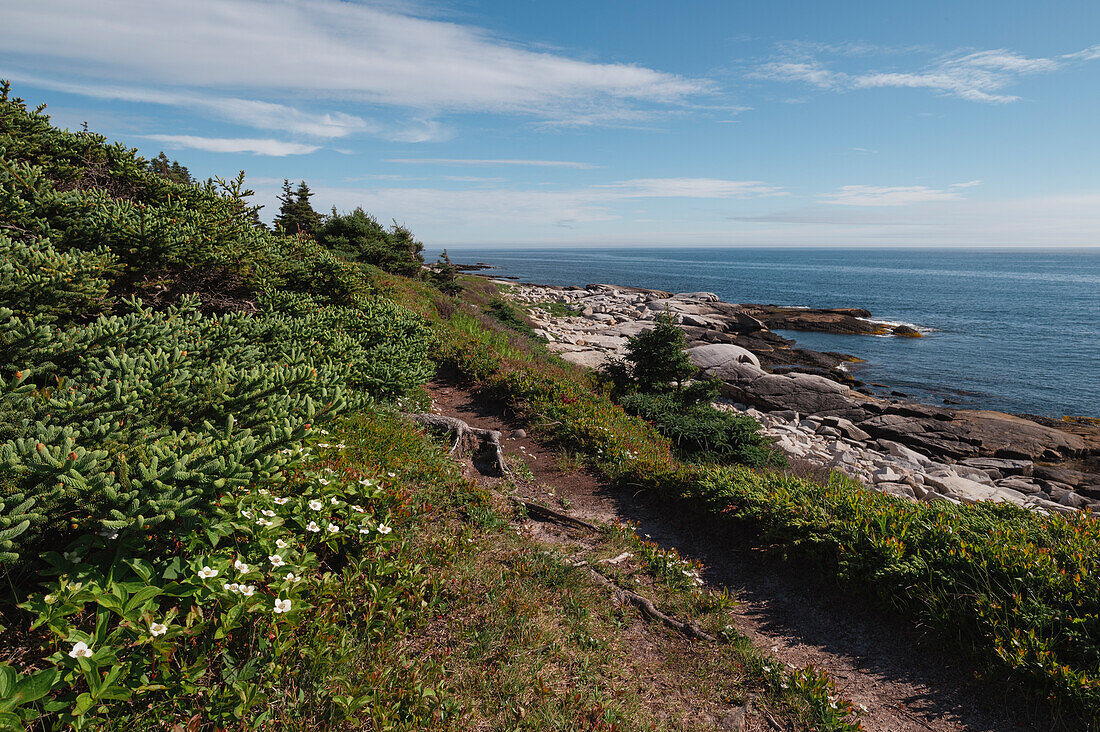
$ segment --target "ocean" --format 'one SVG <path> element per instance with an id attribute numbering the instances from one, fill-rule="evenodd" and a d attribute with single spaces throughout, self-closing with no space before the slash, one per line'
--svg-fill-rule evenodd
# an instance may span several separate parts
<path id="1" fill-rule="evenodd" d="M 1071 415 L 1100 416 L 1100 251 L 925 250 L 688 248 L 451 248 L 448 253 L 456 263 L 486 262 L 498 267 L 481 274 L 518 277 L 525 281 L 561 285 L 611 283 L 680 292 L 710 290 L 726 301 L 813 307 L 861 307 L 870 311 L 874 320 L 913 324 L 926 333 L 919 339 L 779 331 L 809 349 L 849 353 L 865 360 L 849 368 L 856 378 L 900 391 L 916 401 L 1051 416 Z"/>

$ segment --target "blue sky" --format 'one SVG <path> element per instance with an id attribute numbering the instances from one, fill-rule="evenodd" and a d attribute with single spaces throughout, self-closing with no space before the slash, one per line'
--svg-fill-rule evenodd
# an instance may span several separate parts
<path id="1" fill-rule="evenodd" d="M 28 102 L 47 102 L 56 123 L 75 128 L 83 122 L 152 156 L 162 149 L 202 177 L 245 170 L 269 219 L 282 178 L 309 181 L 317 209 L 363 207 L 385 220 L 404 221 L 428 246 L 477 245 L 1100 246 L 1100 2 L 694 2 L 532 0 L 441 2 L 302 0 L 109 0 L 0 0 L 0 72 Z"/>

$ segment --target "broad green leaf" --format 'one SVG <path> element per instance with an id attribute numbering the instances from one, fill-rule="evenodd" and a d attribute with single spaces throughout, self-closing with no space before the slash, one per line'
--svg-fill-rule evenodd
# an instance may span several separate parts
<path id="1" fill-rule="evenodd" d="M 58 668 L 45 669 L 24 677 L 15 685 L 15 692 L 22 695 L 22 702 L 26 703 L 38 700 L 50 692 L 56 682 L 60 673 Z"/>

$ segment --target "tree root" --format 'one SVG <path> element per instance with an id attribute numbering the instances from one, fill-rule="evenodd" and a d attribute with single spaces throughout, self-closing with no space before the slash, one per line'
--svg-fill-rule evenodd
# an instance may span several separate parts
<path id="1" fill-rule="evenodd" d="M 501 443 L 501 431 L 472 427 L 464 421 L 457 418 L 431 413 L 411 413 L 406 415 L 411 419 L 424 425 L 452 432 L 456 435 L 455 442 L 450 451 L 451 455 L 461 459 L 468 451 L 478 452 L 482 450 L 491 451 L 494 466 L 503 477 L 512 477 L 512 471 L 508 468 Z"/>
<path id="2" fill-rule="evenodd" d="M 619 587 L 597 571 L 589 567 L 589 573 L 597 582 L 611 589 L 617 599 L 621 601 L 626 600 L 636 606 L 643 614 L 668 626 L 690 637 L 711 642 L 718 642 L 717 638 L 707 633 L 693 623 L 680 621 L 659 611 L 653 603 L 645 597 Z"/>
<path id="3" fill-rule="evenodd" d="M 600 527 L 580 519 L 533 502 L 512 496 L 510 500 L 522 506 L 527 510 L 529 514 L 533 514 L 542 518 L 572 525 L 598 532 Z"/>

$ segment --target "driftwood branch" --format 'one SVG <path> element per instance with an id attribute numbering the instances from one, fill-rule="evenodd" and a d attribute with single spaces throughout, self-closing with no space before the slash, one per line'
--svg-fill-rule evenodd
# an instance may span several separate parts
<path id="1" fill-rule="evenodd" d="M 511 476 L 512 474 L 506 463 L 501 442 L 502 435 L 499 431 L 472 427 L 464 421 L 457 418 L 431 413 L 413 413 L 406 415 L 411 419 L 426 426 L 445 430 L 455 434 L 455 442 L 450 451 L 455 457 L 462 458 L 468 450 L 475 452 L 485 449 L 491 452 L 495 466 L 502 476 Z"/>
<path id="2" fill-rule="evenodd" d="M 522 506 L 531 514 L 546 519 L 576 526 L 593 531 L 600 531 L 599 527 L 593 524 L 580 519 L 533 502 L 528 501 L 514 496 L 510 500 Z"/>
<path id="3" fill-rule="evenodd" d="M 693 623 L 680 621 L 659 611 L 653 603 L 645 597 L 619 587 L 613 583 L 600 573 L 589 567 L 589 571 L 594 580 L 612 590 L 616 598 L 621 601 L 626 600 L 636 606 L 643 614 L 668 626 L 690 637 L 711 642 L 717 642 L 717 638 L 707 633 Z"/>

